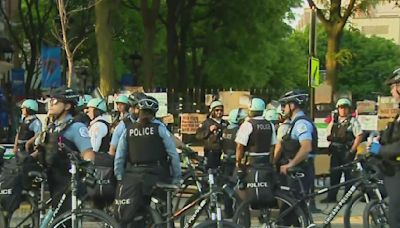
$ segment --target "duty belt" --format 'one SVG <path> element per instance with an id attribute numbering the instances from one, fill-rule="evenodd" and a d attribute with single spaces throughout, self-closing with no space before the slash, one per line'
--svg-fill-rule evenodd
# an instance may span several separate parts
<path id="1" fill-rule="evenodd" d="M 162 162 L 160 161 L 156 161 L 152 162 L 139 162 L 129 163 L 129 166 L 132 167 L 145 167 L 160 166 L 162 165 Z"/>
<path id="2" fill-rule="evenodd" d="M 30 140 L 19 140 L 18 139 L 17 144 L 23 144 L 29 141 Z"/>
<path id="3" fill-rule="evenodd" d="M 252 157 L 255 156 L 253 157 L 260 156 L 268 156 L 272 153 L 268 152 L 258 152 L 260 153 L 252 152 L 246 152 L 245 155 L 248 156 Z"/>

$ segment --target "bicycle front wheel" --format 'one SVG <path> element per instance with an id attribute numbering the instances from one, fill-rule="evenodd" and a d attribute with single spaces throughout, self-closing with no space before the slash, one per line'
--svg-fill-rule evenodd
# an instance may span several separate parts
<path id="1" fill-rule="evenodd" d="M 111 217 L 107 214 L 99 210 L 95 209 L 79 209 L 73 214 L 76 216 L 76 220 L 75 227 L 80 228 L 102 227 L 107 228 L 118 228 L 119 226 L 117 222 Z M 68 228 L 72 227 L 72 216 L 71 210 L 55 218 L 53 222 L 51 223 L 49 227 L 56 228 Z"/>
<path id="2" fill-rule="evenodd" d="M 255 227 L 276 227 L 285 226 L 303 227 L 307 227 L 309 221 L 306 216 L 300 205 L 295 205 L 295 201 L 289 196 L 283 192 L 278 191 L 274 193 L 275 201 L 261 207 L 253 208 L 251 204 L 251 200 L 247 200 L 242 202 L 237 209 L 233 218 L 232 221 L 241 226 L 246 228 Z"/>
<path id="3" fill-rule="evenodd" d="M 388 219 L 388 206 L 386 202 L 377 200 L 371 200 L 366 206 L 364 210 L 363 217 L 363 224 L 364 228 L 389 228 Z"/>
<path id="4" fill-rule="evenodd" d="M 365 208 L 366 204 L 364 201 L 365 201 L 365 197 L 364 193 L 360 192 L 360 193 L 354 195 L 348 203 L 345 209 L 344 216 L 343 215 L 344 228 L 350 228 L 356 226 L 353 224 L 351 220 L 355 218 L 360 220 L 361 222 L 361 217 L 354 212 L 361 211 Z"/>
<path id="5" fill-rule="evenodd" d="M 200 223 L 199 225 L 195 226 L 195 228 L 239 228 L 243 227 L 239 225 L 232 222 L 227 221 L 223 220 L 224 221 L 219 221 L 219 223 L 218 225 L 218 221 L 214 221 L 211 220 Z"/>

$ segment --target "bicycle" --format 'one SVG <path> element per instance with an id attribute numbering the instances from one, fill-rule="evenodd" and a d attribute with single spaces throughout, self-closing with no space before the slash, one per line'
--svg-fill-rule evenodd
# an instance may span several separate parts
<path id="1" fill-rule="evenodd" d="M 90 162 L 81 160 L 80 155 L 73 151 L 64 144 L 59 144 L 60 147 L 67 152 L 71 165 L 70 174 L 71 172 L 71 181 L 70 185 L 64 192 L 58 205 L 54 210 L 50 209 L 52 199 L 45 200 L 45 184 L 46 176 L 45 172 L 41 172 L 33 171 L 28 173 L 28 176 L 34 177 L 37 182 L 40 183 L 40 193 L 33 191 L 26 195 L 32 207 L 31 212 L 19 223 L 14 227 L 29 227 L 33 228 L 56 227 L 71 227 L 75 228 L 80 227 L 94 226 L 107 227 L 118 227 L 118 225 L 114 219 L 107 214 L 97 209 L 84 208 L 77 196 L 78 186 L 78 180 L 81 175 L 85 175 L 83 182 L 87 184 L 92 184 L 96 181 L 93 179 L 93 174 L 90 168 Z M 72 207 L 71 211 L 66 212 L 62 214 L 58 213 L 65 200 L 70 193 L 71 195 Z"/>
<path id="2" fill-rule="evenodd" d="M 178 210 L 180 208 L 180 204 L 182 196 L 182 192 L 187 192 L 181 189 L 187 189 L 191 185 L 195 185 L 197 189 L 184 203 L 183 206 L 187 206 L 209 191 L 209 184 L 207 179 L 207 175 L 205 171 L 204 160 L 203 158 L 198 156 L 196 152 L 187 147 L 182 149 L 181 157 L 183 162 L 187 167 L 186 177 L 183 182 L 182 187 L 176 195 L 177 197 L 177 201 L 175 205 L 174 210 Z M 224 165 L 222 165 L 220 168 L 215 170 L 214 174 L 218 174 L 216 178 L 219 185 L 231 188 L 236 184 L 227 178 L 223 178 L 220 171 L 224 169 Z M 232 207 L 235 208 L 241 200 L 236 192 L 232 192 L 230 195 L 224 194 L 223 198 L 224 197 L 228 197 L 232 198 L 233 203 Z M 187 219 L 192 214 L 197 212 L 193 208 L 188 210 L 185 214 L 180 217 L 180 223 L 182 227 L 185 224 Z M 200 218 L 205 220 L 209 218 L 211 214 L 208 210 L 203 210 L 200 214 Z M 197 162 L 197 166 L 193 166 L 193 161 Z M 224 162 L 221 163 L 224 164 L 226 163 Z"/>
<path id="3" fill-rule="evenodd" d="M 289 170 L 289 176 L 294 180 L 298 182 L 300 186 L 300 199 L 293 198 L 293 190 L 286 186 L 281 186 L 274 194 L 275 201 L 260 210 L 259 222 L 266 225 L 268 227 L 277 227 L 294 225 L 296 227 L 308 227 L 315 226 L 308 204 L 309 200 L 315 197 L 315 196 L 324 194 L 330 190 L 344 186 L 348 184 L 352 184 L 351 188 L 346 192 L 342 198 L 331 210 L 326 217 L 321 227 L 330 227 L 330 224 L 339 212 L 350 199 L 353 195 L 361 186 L 370 185 L 372 189 L 377 189 L 376 185 L 373 184 L 375 180 L 374 175 L 368 172 L 362 172 L 360 177 L 357 177 L 342 183 L 326 188 L 324 188 L 314 193 L 306 194 L 300 180 L 305 176 L 299 168 L 293 168 Z M 250 227 L 249 210 L 249 201 L 244 201 L 239 207 L 234 216 L 233 221 L 246 227 Z M 346 165 L 355 164 L 360 165 L 368 158 L 361 157 Z M 373 193 L 377 194 L 377 198 L 381 198 L 379 191 L 373 191 Z M 340 169 L 344 167 L 336 167 Z"/>
<path id="4" fill-rule="evenodd" d="M 187 228 L 195 225 L 199 218 L 201 213 L 206 210 L 210 213 L 211 220 L 201 222 L 195 227 L 229 227 L 236 228 L 241 226 L 231 222 L 224 220 L 223 221 L 221 207 L 217 197 L 225 192 L 227 194 L 232 194 L 233 190 L 226 186 L 223 188 L 219 188 L 215 181 L 214 171 L 210 169 L 208 172 L 208 176 L 207 180 L 209 184 L 209 191 L 204 194 L 202 193 L 197 199 L 180 209 L 172 213 L 172 197 L 179 189 L 177 186 L 163 183 L 157 183 L 154 191 L 160 190 L 167 193 L 167 197 L 166 202 L 163 200 L 153 196 L 151 200 L 154 204 L 149 210 L 155 210 L 158 217 L 162 219 L 155 222 L 154 227 L 165 227 L 170 228 L 175 220 L 184 215 L 191 209 L 195 208 L 195 213 L 189 217 L 181 227 Z"/>
<path id="5" fill-rule="evenodd" d="M 92 162 L 81 160 L 80 155 L 73 151 L 64 144 L 59 144 L 60 148 L 67 152 L 69 158 L 71 163 L 70 174 L 71 172 L 71 183 L 70 187 L 63 195 L 57 207 L 54 211 L 54 214 L 50 220 L 50 227 L 56 228 L 59 227 L 70 227 L 74 228 L 81 227 L 107 227 L 118 228 L 119 226 L 115 220 L 106 213 L 102 211 L 96 209 L 84 208 L 80 207 L 80 203 L 78 199 L 78 180 L 80 172 L 84 172 L 91 175 L 83 178 L 83 182 L 89 184 L 94 184 L 96 180 L 93 180 L 93 171 L 87 168 Z M 72 206 L 71 210 L 60 215 L 57 214 L 63 203 L 69 193 L 71 193 L 71 200 Z"/>

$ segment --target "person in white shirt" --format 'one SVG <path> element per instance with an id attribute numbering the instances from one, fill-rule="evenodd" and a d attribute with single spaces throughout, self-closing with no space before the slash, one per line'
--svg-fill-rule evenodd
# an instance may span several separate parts
<path id="1" fill-rule="evenodd" d="M 106 101 L 102 99 L 98 98 L 92 98 L 87 105 L 88 113 L 87 113 L 91 120 L 89 127 L 89 135 L 91 139 L 91 142 L 94 152 L 108 152 L 109 147 L 111 138 L 109 131 L 110 124 L 107 120 L 104 114 L 107 112 L 107 108 Z"/>

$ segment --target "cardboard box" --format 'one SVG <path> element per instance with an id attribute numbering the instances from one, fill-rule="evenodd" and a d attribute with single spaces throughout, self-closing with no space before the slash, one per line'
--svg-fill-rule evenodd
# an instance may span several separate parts
<path id="1" fill-rule="evenodd" d="M 315 104 L 330 104 L 332 100 L 332 86 L 328 84 L 326 83 L 328 82 L 324 82 L 321 84 L 316 88 L 315 89 Z"/>
<path id="2" fill-rule="evenodd" d="M 363 101 L 358 101 L 357 104 L 357 110 L 358 114 L 364 114 L 373 113 L 375 112 L 376 102 L 374 101 L 365 100 Z"/>
<path id="3" fill-rule="evenodd" d="M 196 132 L 199 126 L 207 117 L 207 115 L 206 114 L 188 113 L 183 113 L 185 114 L 181 114 L 181 133 L 184 134 L 196 134 Z"/>
<path id="4" fill-rule="evenodd" d="M 378 121 L 378 131 L 380 131 L 386 129 L 386 128 L 389 123 L 394 121 L 394 118 L 379 118 Z"/>
<path id="5" fill-rule="evenodd" d="M 245 101 L 249 101 L 250 93 L 249 91 L 222 91 L 224 92 L 219 92 L 219 96 L 221 101 L 224 105 L 224 115 L 228 115 L 231 110 L 237 108 L 245 108 L 245 109 L 249 107 L 249 102 L 245 102 Z"/>
<path id="6" fill-rule="evenodd" d="M 378 116 L 382 118 L 395 118 L 399 111 L 399 106 L 398 102 L 396 102 L 394 98 L 390 97 L 384 97 L 380 96 L 382 97 L 378 97 Z"/>
<path id="7" fill-rule="evenodd" d="M 378 116 L 376 115 L 358 115 L 358 117 L 357 118 L 361 125 L 362 130 L 367 131 L 376 131 L 378 128 Z"/>

